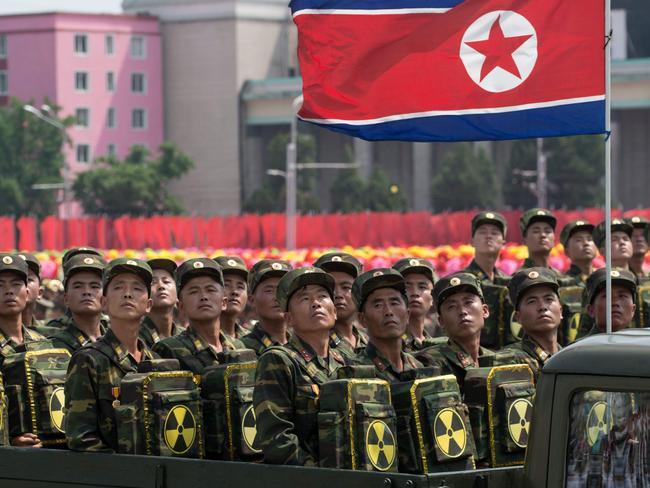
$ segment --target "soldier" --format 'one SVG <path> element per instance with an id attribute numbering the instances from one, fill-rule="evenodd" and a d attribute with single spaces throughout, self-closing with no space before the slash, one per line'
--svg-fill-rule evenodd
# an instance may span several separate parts
<path id="1" fill-rule="evenodd" d="M 633 254 L 633 250 L 631 238 L 633 231 L 633 226 L 621 219 L 616 218 L 612 219 L 611 228 L 612 240 L 611 259 L 612 267 L 630 270 L 629 264 Z M 606 241 L 605 228 L 605 222 L 602 222 L 593 229 L 593 235 L 594 241 L 601 254 L 605 257 L 607 251 L 605 248 Z"/>
<path id="2" fill-rule="evenodd" d="M 638 277 L 645 277 L 646 275 L 643 269 L 644 260 L 649 248 L 646 238 L 646 232 L 648 228 L 649 220 L 639 216 L 634 216 L 625 219 L 629 224 L 633 226 L 633 232 L 631 237 L 633 248 L 633 253 L 629 263 L 631 271 Z"/>
<path id="3" fill-rule="evenodd" d="M 227 337 L 221 330 L 220 321 L 221 313 L 227 307 L 221 268 L 214 260 L 207 258 L 195 258 L 182 263 L 176 273 L 177 286 L 179 298 L 179 308 L 187 314 L 189 321 L 189 327 L 177 335 L 163 339 L 154 345 L 153 350 L 162 357 L 178 359 L 182 368 L 201 375 L 206 367 L 219 364 L 218 354 L 225 351 L 245 348 L 239 340 Z"/>
<path id="4" fill-rule="evenodd" d="M 566 275 L 575 279 L 576 284 L 581 285 L 585 284 L 588 276 L 593 272 L 593 261 L 596 256 L 597 251 L 594 243 L 592 233 L 595 225 L 583 220 L 575 220 L 566 224 L 561 231 L 560 240 L 564 247 L 565 254 L 571 261 L 571 266 Z"/>
<path id="5" fill-rule="evenodd" d="M 107 331 L 101 320 L 102 308 L 102 273 L 106 264 L 101 256 L 81 254 L 77 254 L 67 261 L 64 282 L 64 302 L 70 312 L 70 316 L 64 316 L 64 327 L 50 338 L 55 347 L 67 349 L 71 354 L 84 345 L 95 341 Z"/>
<path id="6" fill-rule="evenodd" d="M 239 256 L 219 256 L 214 259 L 222 268 L 227 299 L 227 308 L 222 312 L 221 321 L 221 327 L 223 332 L 229 337 L 240 339 L 250 332 L 242 326 L 240 318 L 244 312 L 248 301 L 248 270 L 244 261 Z"/>
<path id="7" fill-rule="evenodd" d="M 558 329 L 562 320 L 562 306 L 559 299 L 558 290 L 559 286 L 555 273 L 547 267 L 535 267 L 521 270 L 514 274 L 509 285 L 510 298 L 515 308 L 516 321 L 521 324 L 524 331 L 522 341 L 508 346 L 505 350 L 513 353 L 517 362 L 524 362 L 530 366 L 537 380 L 542 368 L 549 358 L 561 348 L 557 339 Z"/>
<path id="8" fill-rule="evenodd" d="M 634 317 L 636 307 L 635 302 L 637 285 L 635 276 L 631 271 L 619 269 L 611 269 L 612 291 L 612 331 L 615 332 L 630 327 Z M 587 303 L 586 312 L 593 318 L 594 326 L 585 336 L 606 332 L 606 268 L 601 268 L 594 272 L 587 281 Z"/>
<path id="9" fill-rule="evenodd" d="M 111 320 L 110 329 L 96 341 L 77 350 L 70 360 L 65 388 L 65 432 L 69 448 L 76 451 L 115 452 L 118 445 L 116 421 L 114 407 L 119 404 L 120 381 L 128 372 L 137 372 L 137 365 L 143 360 L 156 357 L 139 338 L 139 330 L 142 319 L 152 307 L 151 295 L 152 270 L 146 262 L 137 259 L 119 258 L 108 263 L 103 272 L 102 284 L 103 288 L 102 304 Z"/>
<path id="10" fill-rule="evenodd" d="M 494 352 L 480 346 L 481 334 L 485 321 L 489 316 L 489 310 L 484 300 L 479 280 L 474 274 L 460 272 L 442 278 L 436 283 L 433 292 L 441 326 L 446 331 L 449 338 L 447 342 L 424 350 L 415 356 L 428 366 L 440 365 L 443 374 L 455 374 L 461 389 L 468 369 L 481 366 L 481 361 L 488 356 L 494 356 Z"/>
<path id="11" fill-rule="evenodd" d="M 277 288 L 281 278 L 293 268 L 287 261 L 275 260 L 262 260 L 255 264 L 251 269 L 249 276 L 249 298 L 259 320 L 253 327 L 250 333 L 241 339 L 246 348 L 254 350 L 259 355 L 267 348 L 275 344 L 280 345 L 287 344 L 289 337 L 285 316 L 277 300 Z"/>
<path id="12" fill-rule="evenodd" d="M 358 321 L 358 311 L 352 295 L 352 287 L 355 279 L 361 271 L 362 265 L 355 257 L 347 253 L 339 252 L 333 252 L 322 255 L 313 265 L 324 270 L 332 276 L 335 282 L 334 299 L 337 315 L 335 325 L 330 335 L 330 347 L 334 348 L 347 358 L 354 358 L 358 352 L 364 348 L 368 341 L 367 334 L 361 328 Z"/>
<path id="13" fill-rule="evenodd" d="M 508 276 L 496 268 L 495 264 L 504 245 L 507 232 L 507 223 L 504 216 L 500 213 L 489 211 L 485 211 L 477 214 L 473 217 L 471 224 L 471 243 L 475 250 L 475 256 L 469 265 L 461 272 L 471 273 L 478 277 L 481 282 L 488 282 L 494 284 L 502 284 L 507 283 Z"/>
<path id="14" fill-rule="evenodd" d="M 433 305 L 432 291 L 435 281 L 434 266 L 427 260 L 408 257 L 396 262 L 393 266 L 404 278 L 406 292 L 408 303 L 409 319 L 406 332 L 403 338 L 404 351 L 412 353 L 435 344 L 436 340 L 425 330 L 425 321 Z"/>
<path id="15" fill-rule="evenodd" d="M 41 279 L 40 275 L 41 267 L 40 263 L 34 255 L 29 253 L 20 253 L 18 256 L 26 261 L 29 270 L 28 273 L 28 282 L 29 296 L 26 308 L 23 312 L 23 322 L 26 326 L 36 330 L 44 325 L 43 321 L 36 320 L 34 316 L 34 311 L 38 301 L 43 296 L 43 289 L 41 285 Z"/>
<path id="16" fill-rule="evenodd" d="M 174 310 L 178 301 L 175 277 L 177 265 L 172 259 L 158 258 L 147 261 L 153 271 L 152 294 L 152 310 L 144 317 L 140 330 L 140 337 L 149 348 L 153 348 L 156 343 L 165 338 L 177 335 L 183 331 L 174 321 Z"/>
<path id="17" fill-rule="evenodd" d="M 318 429 L 317 420 L 320 385 L 336 377 L 336 371 L 345 364 L 343 357 L 337 352 L 329 348 L 329 334 L 335 323 L 336 311 L 333 301 L 334 279 L 320 268 L 308 267 L 291 270 L 283 276 L 277 287 L 277 300 L 281 310 L 286 313 L 287 322 L 294 332 L 285 346 L 273 346 L 263 352 L 258 363 L 253 399 L 257 422 L 257 441 L 262 448 L 265 462 L 274 464 L 318 466 Z"/>
<path id="18" fill-rule="evenodd" d="M 522 265 L 521 269 L 533 267 L 544 267 L 553 270 L 557 277 L 562 276 L 560 272 L 552 268 L 549 261 L 550 253 L 554 246 L 555 242 L 555 237 L 554 233 L 557 221 L 555 217 L 549 210 L 537 208 L 533 208 L 525 212 L 520 219 L 520 227 L 524 242 L 528 249 L 529 256 Z"/>
<path id="19" fill-rule="evenodd" d="M 403 339 L 409 320 L 409 315 L 404 278 L 399 272 L 391 268 L 381 268 L 368 271 L 357 277 L 354 283 L 352 292 L 359 311 L 359 317 L 368 334 L 368 343 L 363 351 L 359 352 L 356 362 L 360 364 L 374 365 L 378 377 L 390 382 L 399 381 L 400 373 L 404 371 L 422 367 L 421 363 L 408 353 L 404 352 Z"/>

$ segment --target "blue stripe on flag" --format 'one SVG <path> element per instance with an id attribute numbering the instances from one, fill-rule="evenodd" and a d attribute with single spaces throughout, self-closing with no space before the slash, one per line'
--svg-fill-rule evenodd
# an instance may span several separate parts
<path id="1" fill-rule="evenodd" d="M 450 115 L 426 117 L 359 126 L 344 124 L 316 124 L 328 129 L 367 140 L 393 140 L 426 142 L 441 141 L 459 141 L 502 140 L 587 134 L 605 134 L 605 101 L 596 101 L 559 106 L 502 113 L 471 115 Z"/>
<path id="2" fill-rule="evenodd" d="M 293 14 L 298 10 L 309 9 L 355 9 L 366 10 L 389 9 L 428 8 L 453 8 L 465 0 L 292 0 L 289 5 Z"/>

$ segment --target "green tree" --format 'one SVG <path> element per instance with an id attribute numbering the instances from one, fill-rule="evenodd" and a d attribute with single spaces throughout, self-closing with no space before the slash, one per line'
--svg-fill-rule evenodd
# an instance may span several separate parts
<path id="1" fill-rule="evenodd" d="M 332 211 L 346 213 L 357 212 L 366 210 L 366 184 L 359 175 L 356 169 L 341 170 L 330 188 L 330 193 L 332 205 Z"/>
<path id="2" fill-rule="evenodd" d="M 34 190 L 32 185 L 46 183 L 62 183 L 61 171 L 64 165 L 62 147 L 67 138 L 64 131 L 42 120 L 24 110 L 25 103 L 14 98 L 7 107 L 0 108 L 0 209 L 0 213 L 18 216 L 31 215 L 42 217 L 56 212 L 56 191 Z M 52 106 L 52 118 L 66 128 L 73 123 L 71 117 L 61 121 L 56 115 L 58 107 Z"/>
<path id="3" fill-rule="evenodd" d="M 401 192 L 398 186 L 390 180 L 387 174 L 380 168 L 375 168 L 372 173 L 366 187 L 365 194 L 366 195 L 365 204 L 367 210 L 379 212 L 394 211 L 405 211 L 407 207 L 407 202 L 405 197 Z"/>
<path id="4" fill-rule="evenodd" d="M 167 186 L 170 181 L 179 178 L 186 173 L 194 166 L 194 162 L 171 143 L 164 143 L 159 148 L 160 156 L 153 160 L 147 149 L 141 146 L 134 146 L 123 162 L 111 156 L 98 160 L 100 167 L 79 174 L 73 186 L 75 197 L 80 201 L 86 213 L 93 215 L 104 214 L 113 217 L 124 215 L 144 216 L 163 213 L 176 214 L 181 213 L 184 209 L 178 200 L 169 194 Z"/>
<path id="5" fill-rule="evenodd" d="M 445 156 L 442 160 L 432 184 L 432 194 L 433 206 L 437 211 L 446 210 L 468 210 L 474 208 L 488 208 L 494 206 L 496 189 L 495 172 L 493 164 L 482 149 L 477 149 L 473 143 L 457 143 Z"/>

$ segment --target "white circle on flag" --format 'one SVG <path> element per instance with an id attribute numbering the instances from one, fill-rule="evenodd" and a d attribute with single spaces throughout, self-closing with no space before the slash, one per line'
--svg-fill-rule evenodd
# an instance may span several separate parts
<path id="1" fill-rule="evenodd" d="M 471 24 L 464 34 L 460 46 L 460 57 L 470 78 L 484 90 L 495 93 L 509 91 L 521 85 L 530 75 L 534 68 L 538 57 L 537 44 L 537 34 L 532 24 L 524 17 L 516 12 L 504 10 L 498 10 L 483 15 Z M 491 35 L 502 39 L 503 50 L 500 54 L 505 63 L 497 63 L 493 68 L 491 63 L 487 68 L 489 72 L 483 72 L 483 64 L 490 61 L 485 53 L 480 51 L 478 42 L 492 40 Z M 501 66 L 500 64 L 517 66 L 514 70 L 519 72 L 519 76 Z M 501 32 L 495 36 L 493 26 Z M 510 51 L 509 47 L 516 46 L 514 50 Z M 497 21 L 499 25 L 494 26 Z"/>

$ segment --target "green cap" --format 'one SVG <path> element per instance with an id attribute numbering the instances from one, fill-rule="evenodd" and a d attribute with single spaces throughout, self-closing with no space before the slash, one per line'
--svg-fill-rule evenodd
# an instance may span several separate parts
<path id="1" fill-rule="evenodd" d="M 630 238 L 633 232 L 633 226 L 624 220 L 617 218 L 612 219 L 611 228 L 612 233 L 615 232 L 622 232 L 626 233 Z M 605 226 L 605 222 L 603 221 L 595 227 L 592 233 L 595 244 L 599 248 L 603 247 L 606 239 Z"/>
<path id="2" fill-rule="evenodd" d="M 523 237 L 524 237 L 529 226 L 536 222 L 546 222 L 555 230 L 556 225 L 557 221 L 553 213 L 546 209 L 538 208 L 532 208 L 523 213 L 520 219 L 520 229 Z"/>
<path id="3" fill-rule="evenodd" d="M 62 264 L 64 267 L 69 259 L 78 254 L 89 254 L 93 255 L 102 256 L 102 254 L 97 250 L 91 247 L 75 247 L 70 249 L 65 252 L 62 258 Z"/>
<path id="4" fill-rule="evenodd" d="M 291 265 L 288 261 L 280 260 L 270 260 L 262 260 L 254 264 L 249 273 L 249 281 L 248 285 L 249 293 L 253 293 L 258 285 L 267 278 L 276 277 L 282 277 L 288 272 L 293 269 Z"/>
<path id="5" fill-rule="evenodd" d="M 220 256 L 213 259 L 221 266 L 224 275 L 230 273 L 237 274 L 244 278 L 244 280 L 248 280 L 249 272 L 243 259 L 237 256 Z"/>
<path id="6" fill-rule="evenodd" d="M 175 277 L 175 273 L 178 267 L 176 263 L 172 260 L 167 258 L 156 258 L 147 261 L 153 271 L 157 269 L 166 271 L 173 277 Z"/>
<path id="7" fill-rule="evenodd" d="M 405 277 L 407 274 L 418 273 L 425 275 L 434 284 L 436 280 L 436 277 L 433 264 L 428 260 L 411 257 L 407 257 L 399 260 L 391 267 L 401 273 Z"/>
<path id="8" fill-rule="evenodd" d="M 177 290 L 179 294 L 188 281 L 197 276 L 210 276 L 221 285 L 224 285 L 222 270 L 218 263 L 212 259 L 205 257 L 200 258 L 195 258 L 185 261 L 176 269 L 176 282 Z"/>
<path id="9" fill-rule="evenodd" d="M 647 229 L 648 225 L 650 222 L 645 217 L 641 216 L 632 216 L 630 217 L 625 217 L 624 220 L 635 228 Z"/>
<path id="10" fill-rule="evenodd" d="M 16 255 L 26 261 L 29 269 L 40 279 L 41 266 L 39 261 L 34 255 L 30 253 L 21 252 Z"/>
<path id="11" fill-rule="evenodd" d="M 555 272 L 552 269 L 543 267 L 532 267 L 519 270 L 512 277 L 508 285 L 509 296 L 512 303 L 517 310 L 519 301 L 523 293 L 530 288 L 535 286 L 544 285 L 551 287 L 557 294 L 559 287 Z"/>
<path id="12" fill-rule="evenodd" d="M 14 254 L 6 253 L 0 253 L 0 272 L 10 271 L 19 274 L 24 280 L 25 284 L 27 284 L 27 280 L 29 268 L 27 262 L 23 259 Z"/>
<path id="13" fill-rule="evenodd" d="M 633 300 L 636 301 L 636 295 L 637 283 L 636 276 L 630 271 L 618 268 L 613 268 L 610 273 L 612 284 L 621 285 L 629 289 L 632 294 Z M 591 304 L 598 293 L 606 284 L 606 279 L 607 275 L 606 268 L 600 268 L 592 273 L 588 278 L 586 283 L 587 291 L 587 303 Z"/>
<path id="14" fill-rule="evenodd" d="M 368 296 L 375 290 L 383 288 L 392 288 L 398 290 L 400 293 L 405 294 L 405 286 L 404 277 L 396 270 L 392 268 L 377 268 L 363 273 L 356 278 L 353 284 L 352 291 L 352 295 L 359 310 L 361 310 Z"/>
<path id="15" fill-rule="evenodd" d="M 492 224 L 500 228 L 504 238 L 506 237 L 507 229 L 507 222 L 504 216 L 498 212 L 490 211 L 485 211 L 478 213 L 472 218 L 471 225 L 471 233 L 472 237 L 473 237 L 478 227 L 484 224 Z"/>
<path id="16" fill-rule="evenodd" d="M 583 230 L 592 233 L 595 226 L 587 221 L 583 220 L 573 220 L 565 225 L 562 230 L 560 236 L 560 241 L 566 249 L 569 240 L 572 235 L 576 232 Z"/>
<path id="17" fill-rule="evenodd" d="M 65 288 L 69 279 L 76 273 L 82 271 L 87 271 L 96 273 L 101 277 L 106 266 L 105 260 L 100 256 L 92 254 L 77 254 L 68 260 L 64 269 L 64 279 L 63 283 Z"/>
<path id="18" fill-rule="evenodd" d="M 464 272 L 458 272 L 444 277 L 438 280 L 434 287 L 432 292 L 436 305 L 436 310 L 439 312 L 441 304 L 453 294 L 465 291 L 476 294 L 484 302 L 484 297 L 479 279 L 473 274 Z"/>
<path id="19" fill-rule="evenodd" d="M 320 268 L 328 272 L 344 272 L 355 278 L 362 272 L 362 263 L 350 254 L 342 252 L 330 252 L 321 256 L 314 262 L 313 266 Z"/>
<path id="20" fill-rule="evenodd" d="M 118 275 L 124 273 L 131 273 L 140 277 L 150 293 L 153 276 L 151 267 L 144 261 L 139 259 L 122 257 L 123 258 L 117 258 L 111 261 L 104 267 L 102 280 L 104 294 L 111 280 Z"/>
<path id="21" fill-rule="evenodd" d="M 300 289 L 308 285 L 319 285 L 326 289 L 333 299 L 335 284 L 334 278 L 325 271 L 319 268 L 311 266 L 298 268 L 289 271 L 283 275 L 278 285 L 276 292 L 276 297 L 281 309 L 288 312 L 288 306 L 291 296 Z"/>

